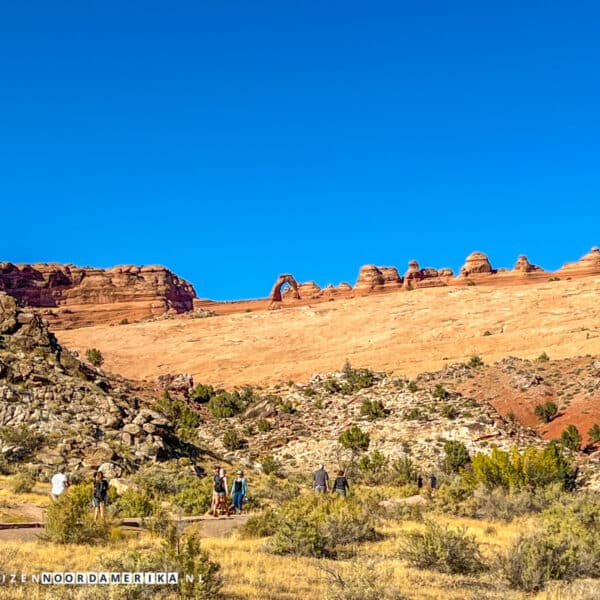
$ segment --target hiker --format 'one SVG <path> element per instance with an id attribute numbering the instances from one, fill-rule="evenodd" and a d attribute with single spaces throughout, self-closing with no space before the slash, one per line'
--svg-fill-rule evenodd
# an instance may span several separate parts
<path id="1" fill-rule="evenodd" d="M 328 474 L 325 470 L 323 464 L 320 464 L 318 470 L 313 473 L 313 486 L 315 493 L 324 493 L 329 491 L 329 478 Z"/>
<path id="2" fill-rule="evenodd" d="M 233 481 L 230 494 L 232 498 L 233 505 L 236 509 L 239 516 L 242 512 L 242 504 L 245 497 L 247 493 L 247 483 L 242 470 L 237 470 L 236 477 Z"/>
<path id="3" fill-rule="evenodd" d="M 343 470 L 339 470 L 336 478 L 333 485 L 332 493 L 336 493 L 340 496 L 345 497 L 349 491 L 349 486 L 348 481 L 345 475 Z"/>
<path id="4" fill-rule="evenodd" d="M 430 481 L 430 485 L 432 494 L 434 494 L 437 488 L 437 484 L 438 484 L 436 476 L 433 474 L 431 474 Z"/>
<path id="5" fill-rule="evenodd" d="M 98 515 L 102 519 L 104 519 L 104 509 L 107 503 L 108 483 L 104 478 L 103 472 L 98 471 L 95 476 L 92 502 L 94 507 L 94 521 L 98 520 Z"/>
<path id="6" fill-rule="evenodd" d="M 423 477 L 419 474 L 417 478 L 417 483 L 418 493 L 420 494 L 423 487 Z"/>
<path id="7" fill-rule="evenodd" d="M 64 492 L 67 487 L 69 487 L 70 483 L 64 472 L 65 472 L 65 468 L 62 465 L 58 470 L 58 471 L 51 479 L 51 489 L 50 496 L 53 502 L 57 501 L 60 495 Z"/>
<path id="8" fill-rule="evenodd" d="M 227 490 L 227 482 L 225 469 L 221 467 L 218 473 L 214 478 L 214 486 L 213 491 L 216 496 L 215 507 L 213 514 L 213 516 L 218 517 L 219 515 L 219 509 L 225 504 L 226 506 Z"/>
<path id="9" fill-rule="evenodd" d="M 218 498 L 217 492 L 215 490 L 219 476 L 220 466 L 215 465 L 213 475 L 213 491 L 210 512 L 210 514 L 214 514 L 216 510 Z"/>

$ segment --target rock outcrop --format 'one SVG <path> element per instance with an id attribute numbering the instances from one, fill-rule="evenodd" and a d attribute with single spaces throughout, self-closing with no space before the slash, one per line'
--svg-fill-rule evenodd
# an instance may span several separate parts
<path id="1" fill-rule="evenodd" d="M 559 273 L 563 272 L 569 274 L 587 275 L 600 274 L 600 249 L 594 245 L 589 253 L 585 255 L 577 262 L 567 263 L 558 271 Z"/>
<path id="2" fill-rule="evenodd" d="M 0 437 L 0 460 L 25 462 L 46 473 L 63 463 L 72 472 L 78 469 L 96 467 L 105 462 L 125 459 L 139 463 L 175 456 L 185 445 L 176 437 L 174 425 L 163 415 L 154 410 L 146 392 L 132 383 L 103 373 L 82 363 L 76 356 L 61 347 L 40 316 L 30 309 L 19 308 L 14 298 L 0 292 L 0 425 L 3 433 Z"/>
<path id="3" fill-rule="evenodd" d="M 372 265 L 365 265 L 360 268 L 359 275 L 354 288 L 357 292 L 366 292 L 383 289 L 400 288 L 402 284 L 402 280 L 396 267 L 379 267 Z"/>
<path id="4" fill-rule="evenodd" d="M 192 310 L 195 293 L 193 286 L 164 267 L 156 266 L 120 266 L 107 269 L 76 267 L 78 266 L 45 263 L 28 265 L 19 265 L 5 262 L 0 264 L 0 288 L 24 305 L 45 309 L 44 314 L 54 327 L 61 328 L 118 322 L 123 319 L 135 320 L 170 312 L 179 313 Z"/>
<path id="5" fill-rule="evenodd" d="M 520 255 L 514 267 L 514 271 L 525 273 L 543 271 L 541 267 L 534 265 L 530 263 L 525 255 Z"/>
<path id="6" fill-rule="evenodd" d="M 479 274 L 492 273 L 494 272 L 488 258 L 484 253 L 476 251 L 470 254 L 466 259 L 465 263 L 460 270 L 460 275 L 467 276 L 473 274 Z"/>
<path id="7" fill-rule="evenodd" d="M 446 285 L 448 279 L 452 277 L 453 273 L 451 269 L 442 269 L 439 271 L 432 268 L 420 268 L 418 263 L 415 259 L 408 262 L 408 269 L 404 276 L 404 289 L 411 289 L 421 287 L 434 287 Z"/>
<path id="8" fill-rule="evenodd" d="M 298 289 L 298 285 L 294 277 L 290 274 L 281 274 L 277 279 L 272 289 L 269 297 L 271 304 L 282 302 L 282 294 L 281 290 L 284 285 L 288 285 L 292 295 L 296 299 L 300 299 L 300 295 Z"/>

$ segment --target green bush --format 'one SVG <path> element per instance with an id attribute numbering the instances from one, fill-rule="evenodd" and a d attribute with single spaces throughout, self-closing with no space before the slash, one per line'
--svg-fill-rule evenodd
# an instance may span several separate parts
<path id="1" fill-rule="evenodd" d="M 226 449 L 230 451 L 234 451 L 239 449 L 244 446 L 244 439 L 240 438 L 235 429 L 231 428 L 226 430 L 223 436 L 223 443 Z"/>
<path id="2" fill-rule="evenodd" d="M 457 408 L 451 404 L 447 403 L 449 404 L 444 404 L 441 408 L 440 412 L 441 416 L 450 420 L 456 419 L 460 414 Z"/>
<path id="3" fill-rule="evenodd" d="M 571 424 L 561 433 L 560 441 L 562 445 L 569 449 L 573 451 L 579 451 L 582 443 L 582 437 L 575 425 Z"/>
<path id="4" fill-rule="evenodd" d="M 11 463 L 21 462 L 29 458 L 37 452 L 44 444 L 46 440 L 45 436 L 24 423 L 16 426 L 7 425 L 0 428 L 0 439 L 5 445 L 13 447 L 11 451 L 6 457 L 7 461 Z"/>
<path id="5" fill-rule="evenodd" d="M 537 361 L 540 362 L 545 362 L 549 361 L 549 357 L 547 353 L 544 351 L 538 356 Z"/>
<path id="6" fill-rule="evenodd" d="M 86 350 L 86 356 L 88 361 L 94 366 L 99 367 L 104 363 L 104 358 L 101 352 L 96 348 L 91 348 Z"/>
<path id="7" fill-rule="evenodd" d="M 242 538 L 256 538 L 269 537 L 275 534 L 277 530 L 278 520 L 276 513 L 272 509 L 268 509 L 263 512 L 249 517 L 248 519 L 240 529 L 240 534 Z"/>
<path id="8" fill-rule="evenodd" d="M 368 484 L 380 484 L 385 482 L 389 475 L 389 460 L 384 454 L 377 450 L 363 456 L 357 463 L 359 476 L 360 480 Z"/>
<path id="9" fill-rule="evenodd" d="M 30 471 L 22 471 L 16 475 L 11 484 L 11 488 L 14 493 L 18 494 L 31 492 L 36 482 L 36 479 Z"/>
<path id="10" fill-rule="evenodd" d="M 223 582 L 219 573 L 220 565 L 210 560 L 209 554 L 201 548 L 200 538 L 193 534 L 183 534 L 172 524 L 164 530 L 162 547 L 156 550 L 129 550 L 101 557 L 99 571 L 118 572 L 175 572 L 181 574 L 177 584 L 154 584 L 122 585 L 118 586 L 121 597 L 130 600 L 144 600 L 148 598 L 162 599 L 175 593 L 178 598 L 210 599 L 219 597 Z M 96 586 L 93 597 L 103 599 L 114 598 L 114 589 L 110 586 Z M 183 574 L 192 576 L 187 579 Z"/>
<path id="11" fill-rule="evenodd" d="M 396 480 L 401 484 L 405 485 L 415 482 L 418 475 L 417 470 L 411 458 L 409 457 L 402 457 L 392 463 L 392 470 Z"/>
<path id="12" fill-rule="evenodd" d="M 209 402 L 211 398 L 215 395 L 215 391 L 213 387 L 209 385 L 199 384 L 193 388 L 189 395 L 190 400 L 200 403 L 205 403 Z"/>
<path id="13" fill-rule="evenodd" d="M 461 442 L 449 440 L 444 443 L 445 458 L 443 462 L 443 469 L 448 473 L 457 473 L 462 469 L 469 465 L 470 461 L 471 460 L 466 446 Z"/>
<path id="14" fill-rule="evenodd" d="M 148 490 L 129 488 L 116 500 L 115 507 L 122 517 L 147 517 L 152 515 L 158 507 L 157 503 L 153 499 Z"/>
<path id="15" fill-rule="evenodd" d="M 272 427 L 270 422 L 266 419 L 262 418 L 257 423 L 257 427 L 259 431 L 264 433 L 267 432 L 271 431 Z"/>
<path id="16" fill-rule="evenodd" d="M 432 393 L 432 394 L 434 398 L 443 399 L 447 399 L 450 395 L 448 391 L 443 387 L 443 385 L 438 383 L 435 387 Z"/>
<path id="17" fill-rule="evenodd" d="M 476 368 L 482 366 L 483 366 L 484 363 L 481 357 L 477 355 L 473 355 L 469 360 L 467 364 L 471 368 Z"/>
<path id="18" fill-rule="evenodd" d="M 302 391 L 306 397 L 312 397 L 316 395 L 317 393 L 315 389 L 313 387 L 309 386 L 305 386 L 302 390 Z"/>
<path id="19" fill-rule="evenodd" d="M 359 369 L 353 369 L 348 362 L 344 367 L 343 371 L 346 382 L 348 384 L 346 393 L 352 393 L 372 386 L 374 382 L 374 375 L 371 370 L 363 368 Z"/>
<path id="20" fill-rule="evenodd" d="M 92 508 L 93 482 L 80 485 L 73 485 L 54 502 L 48 506 L 44 528 L 44 538 L 55 543 L 92 544 L 105 541 L 109 538 L 110 529 L 107 521 L 93 522 Z"/>
<path id="21" fill-rule="evenodd" d="M 366 451 L 370 444 L 370 437 L 368 433 L 361 430 L 358 426 L 355 425 L 346 430 L 339 436 L 338 441 L 343 447 L 355 453 Z"/>
<path id="22" fill-rule="evenodd" d="M 235 391 L 230 393 L 223 391 L 212 397 L 211 398 L 208 403 L 208 407 L 215 418 L 229 418 L 241 413 L 244 407 L 244 403 L 238 391 Z"/>
<path id="23" fill-rule="evenodd" d="M 364 399 L 361 408 L 361 415 L 366 416 L 370 420 L 375 420 L 379 418 L 383 418 L 387 416 L 387 413 L 383 404 L 381 400 L 372 400 Z"/>
<path id="24" fill-rule="evenodd" d="M 474 486 L 480 483 L 489 489 L 500 487 L 507 489 L 518 489 L 526 486 L 532 489 L 538 489 L 557 482 L 565 489 L 572 489 L 575 472 L 558 444 L 551 442 L 544 449 L 538 449 L 530 447 L 521 452 L 517 448 L 513 448 L 508 452 L 494 448 L 489 455 L 480 452 L 471 459 L 471 467 L 464 475 L 466 480 Z"/>
<path id="25" fill-rule="evenodd" d="M 590 442 L 595 444 L 600 443 L 600 427 L 598 424 L 594 424 L 588 431 L 588 435 Z"/>
<path id="26" fill-rule="evenodd" d="M 170 396 L 169 392 L 166 389 L 160 399 L 155 402 L 154 409 L 159 412 L 169 419 L 176 426 L 176 433 L 183 439 L 192 442 L 196 440 L 197 436 L 196 429 L 201 423 L 201 419 L 199 415 L 188 407 L 184 402 Z"/>
<path id="27" fill-rule="evenodd" d="M 443 573 L 467 575 L 478 573 L 486 569 L 478 544 L 474 537 L 466 534 L 466 528 L 452 529 L 447 526 L 441 525 L 431 521 L 426 521 L 424 532 L 418 531 L 408 533 L 405 540 L 400 549 L 400 556 L 413 566 L 422 569 L 432 569 Z"/>
<path id="28" fill-rule="evenodd" d="M 535 415 L 541 420 L 546 423 L 548 423 L 553 420 L 556 416 L 558 412 L 558 408 L 556 404 L 552 401 L 548 401 L 542 404 L 538 404 L 535 408 Z"/>
<path id="29" fill-rule="evenodd" d="M 268 454 L 261 459 L 262 470 L 266 475 L 277 474 L 281 466 L 280 462 L 271 454 Z"/>
<path id="30" fill-rule="evenodd" d="M 180 488 L 175 497 L 175 504 L 186 515 L 201 515 L 207 512 L 211 506 L 213 490 L 213 481 L 209 476 L 199 480 L 196 476 L 188 476 L 180 480 Z"/>
<path id="31" fill-rule="evenodd" d="M 407 420 L 419 420 L 423 419 L 424 416 L 422 412 L 418 407 L 414 407 L 403 416 Z"/>
<path id="32" fill-rule="evenodd" d="M 418 391 L 419 389 L 417 384 L 416 381 L 410 381 L 407 386 L 407 388 L 409 392 L 414 393 Z"/>

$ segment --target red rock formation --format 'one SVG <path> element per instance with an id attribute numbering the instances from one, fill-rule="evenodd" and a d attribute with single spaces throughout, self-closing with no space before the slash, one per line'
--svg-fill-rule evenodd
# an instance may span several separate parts
<path id="1" fill-rule="evenodd" d="M 300 284 L 299 289 L 301 297 L 306 298 L 318 298 L 321 294 L 321 289 L 314 281 L 311 281 Z"/>
<path id="2" fill-rule="evenodd" d="M 515 265 L 514 270 L 518 272 L 526 273 L 538 271 L 544 271 L 541 267 L 531 264 L 528 260 L 526 256 L 520 255 Z"/>
<path id="3" fill-rule="evenodd" d="M 295 299 L 300 299 L 300 295 L 298 289 L 298 285 L 294 277 L 290 274 L 281 274 L 276 281 L 271 291 L 270 295 L 270 299 L 271 303 L 276 302 L 282 302 L 282 294 L 281 290 L 284 285 L 288 284 L 292 294 Z"/>
<path id="4" fill-rule="evenodd" d="M 354 288 L 357 291 L 371 291 L 386 288 L 399 288 L 403 284 L 396 267 L 378 267 L 374 265 L 365 265 L 360 268 L 359 275 Z"/>
<path id="5" fill-rule="evenodd" d="M 156 266 L 121 266 L 108 269 L 85 268 L 76 266 L 44 263 L 28 265 L 18 265 L 5 262 L 0 264 L 0 290 L 4 291 L 26 305 L 51 309 L 44 312 L 51 325 L 58 327 L 83 326 L 104 323 L 113 323 L 123 319 L 134 320 L 162 314 L 169 311 L 180 313 L 192 310 L 195 291 L 191 284 L 180 278 L 164 267 Z"/>
<path id="6" fill-rule="evenodd" d="M 473 252 L 466 258 L 466 262 L 460 270 L 460 275 L 467 276 L 471 274 L 492 273 L 493 270 L 487 256 L 481 252 Z"/>
<path id="7" fill-rule="evenodd" d="M 405 289 L 409 289 L 419 287 L 434 287 L 446 285 L 447 281 L 453 274 L 452 269 L 443 269 L 439 271 L 432 268 L 420 268 L 417 260 L 411 260 L 408 264 L 408 269 L 405 274 L 404 279 L 404 285 Z"/>
<path id="8" fill-rule="evenodd" d="M 579 261 L 565 264 L 558 272 L 561 273 L 563 272 L 567 274 L 588 275 L 596 274 L 600 273 L 600 249 L 594 245 L 589 253 L 583 256 Z"/>

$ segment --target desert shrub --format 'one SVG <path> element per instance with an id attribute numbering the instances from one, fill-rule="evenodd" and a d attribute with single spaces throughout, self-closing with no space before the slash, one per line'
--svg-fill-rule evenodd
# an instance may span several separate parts
<path id="1" fill-rule="evenodd" d="M 391 466 L 392 472 L 395 480 L 399 483 L 405 485 L 416 481 L 418 473 L 413 461 L 410 457 L 405 456 L 394 461 Z"/>
<path id="2" fill-rule="evenodd" d="M 278 407 L 281 412 L 285 414 L 291 414 L 295 413 L 296 409 L 291 401 L 282 401 L 281 398 L 278 404 Z"/>
<path id="3" fill-rule="evenodd" d="M 560 441 L 562 445 L 569 449 L 573 451 L 579 451 L 582 443 L 582 437 L 575 425 L 571 424 L 561 433 Z"/>
<path id="4" fill-rule="evenodd" d="M 438 383 L 435 387 L 432 393 L 432 394 L 434 398 L 443 399 L 447 399 L 450 395 L 448 391 L 443 387 L 443 385 Z"/>
<path id="5" fill-rule="evenodd" d="M 129 488 L 116 500 L 115 507 L 122 517 L 146 517 L 152 515 L 158 507 L 157 503 L 153 499 L 149 492 L 144 489 L 139 489 Z"/>
<path id="6" fill-rule="evenodd" d="M 467 364 L 470 368 L 476 368 L 482 366 L 483 366 L 484 363 L 481 357 L 477 355 L 472 355 L 474 356 L 471 356 Z"/>
<path id="7" fill-rule="evenodd" d="M 470 279 L 467 282 L 467 286 L 475 286 L 477 285 L 475 281 Z"/>
<path id="8" fill-rule="evenodd" d="M 456 419 L 460 414 L 457 408 L 451 404 L 447 403 L 442 406 L 440 411 L 440 415 L 447 419 L 452 420 Z"/>
<path id="9" fill-rule="evenodd" d="M 361 415 L 366 416 L 370 420 L 375 420 L 379 418 L 383 418 L 387 416 L 387 412 L 384 407 L 382 400 L 371 400 L 365 399 L 361 406 Z"/>
<path id="10" fill-rule="evenodd" d="M 209 599 L 219 597 L 223 582 L 219 573 L 220 565 L 210 560 L 209 553 L 201 548 L 200 538 L 193 534 L 183 534 L 172 524 L 163 532 L 161 548 L 151 550 L 128 550 L 101 557 L 99 571 L 116 572 L 178 572 L 180 576 L 177 584 L 151 584 L 117 585 L 119 597 L 128 600 L 144 600 L 148 598 L 169 598 L 174 591 L 179 598 Z M 114 586 L 97 586 L 94 591 L 95 597 L 103 599 L 114 598 Z M 182 574 L 191 575 L 189 579 Z"/>
<path id="11" fill-rule="evenodd" d="M 418 407 L 414 407 L 403 416 L 407 420 L 419 420 L 423 419 L 424 416 L 422 412 Z"/>
<path id="12" fill-rule="evenodd" d="M 88 361 L 94 366 L 99 367 L 104 363 L 104 358 L 101 352 L 96 348 L 90 348 L 86 350 L 86 356 Z"/>
<path id="13" fill-rule="evenodd" d="M 545 362 L 549 361 L 549 357 L 547 353 L 544 351 L 537 357 L 537 361 L 540 362 Z"/>
<path id="14" fill-rule="evenodd" d="M 7 425 L 0 428 L 0 440 L 7 446 L 13 447 L 5 456 L 8 462 L 14 463 L 23 461 L 29 458 L 44 445 L 46 439 L 44 435 L 23 423 L 16 426 Z"/>
<path id="15" fill-rule="evenodd" d="M 470 463 L 470 457 L 466 447 L 463 443 L 451 440 L 447 440 L 444 444 L 445 457 L 443 461 L 443 469 L 448 473 L 457 473 Z"/>
<path id="16" fill-rule="evenodd" d="M 239 531 L 242 538 L 255 538 L 270 537 L 276 533 L 278 524 L 278 519 L 274 511 L 269 508 L 261 513 L 249 517 Z"/>
<path id="17" fill-rule="evenodd" d="M 521 535 L 496 562 L 497 571 L 501 578 L 505 580 L 511 588 L 529 592 L 533 592 L 543 589 L 549 580 L 570 580 L 587 575 L 598 576 L 597 561 L 599 557 L 597 550 L 590 553 L 590 545 L 585 539 L 581 539 L 570 533 L 559 535 L 553 532 L 545 530 L 531 534 Z"/>
<path id="18" fill-rule="evenodd" d="M 338 441 L 343 447 L 354 452 L 362 452 L 367 450 L 370 444 L 370 437 L 368 433 L 362 431 L 358 426 L 355 425 L 346 430 L 339 436 Z"/>
<path id="19" fill-rule="evenodd" d="M 234 428 L 231 428 L 226 430 L 223 436 L 223 443 L 226 449 L 230 451 L 234 451 L 239 449 L 244 446 L 244 441 L 237 433 Z"/>
<path id="20" fill-rule="evenodd" d="M 11 483 L 11 488 L 14 493 L 18 494 L 31 492 L 35 484 L 36 480 L 34 476 L 30 471 L 26 470 L 18 473 L 14 478 Z"/>
<path id="21" fill-rule="evenodd" d="M 558 408 L 556 404 L 551 401 L 547 401 L 547 402 L 539 404 L 535 407 L 535 415 L 541 420 L 546 423 L 548 423 L 553 420 L 556 416 L 558 412 Z"/>
<path id="22" fill-rule="evenodd" d="M 346 382 L 348 384 L 346 393 L 350 393 L 358 391 L 361 389 L 367 388 L 372 386 L 374 382 L 374 375 L 372 371 L 364 368 L 356 369 L 352 368 L 348 363 L 347 369 L 346 364 L 343 371 Z"/>
<path id="23" fill-rule="evenodd" d="M 316 390 L 312 387 L 311 386 L 307 386 L 303 388 L 302 387 L 302 391 L 306 397 L 312 397 L 316 395 L 317 394 Z"/>
<path id="24" fill-rule="evenodd" d="M 189 441 L 193 441 L 197 438 L 196 429 L 201 424 L 201 419 L 199 415 L 188 407 L 185 403 L 180 400 L 171 397 L 166 389 L 160 399 L 155 402 L 154 409 L 161 413 L 171 421 L 176 427 L 176 433 L 183 439 Z"/>
<path id="25" fill-rule="evenodd" d="M 400 556 L 415 567 L 435 570 L 444 573 L 465 575 L 478 573 L 486 569 L 478 544 L 474 537 L 467 534 L 465 528 L 454 529 L 431 521 L 426 521 L 424 531 L 417 531 L 406 534 L 406 538 L 400 549 Z"/>
<path id="26" fill-rule="evenodd" d="M 295 498 L 300 494 L 300 485 L 295 482 L 278 478 L 275 474 L 271 474 L 266 478 L 259 479 L 252 487 L 252 498 L 250 502 L 254 506 L 260 506 L 263 500 L 271 501 L 278 505 Z"/>
<path id="27" fill-rule="evenodd" d="M 326 595 L 326 600 L 403 600 L 403 596 L 396 590 L 390 588 L 391 573 L 389 569 L 382 571 L 377 569 L 377 564 L 373 561 L 357 560 L 353 559 L 344 568 L 332 568 L 322 564 L 318 567 L 327 574 L 328 580 Z"/>
<path id="28" fill-rule="evenodd" d="M 126 318 L 124 318 L 119 321 L 119 325 L 125 325 L 129 324 L 129 320 Z"/>
<path id="29" fill-rule="evenodd" d="M 384 483 L 389 477 L 389 459 L 384 454 L 377 450 L 372 452 L 361 457 L 357 464 L 359 479 L 363 482 L 369 484 Z"/>
<path id="30" fill-rule="evenodd" d="M 276 513 L 277 524 L 275 533 L 267 544 L 266 549 L 275 554 L 287 554 L 318 557 L 335 557 L 339 551 L 352 544 L 378 539 L 379 535 L 374 528 L 374 519 L 370 504 L 360 502 L 352 498 L 341 499 L 327 495 L 306 495 L 285 503 Z"/>
<path id="31" fill-rule="evenodd" d="M 483 336 L 490 336 L 492 335 L 491 331 L 487 330 L 483 333 Z"/>
<path id="32" fill-rule="evenodd" d="M 267 432 L 271 431 L 272 427 L 270 421 L 264 418 L 261 418 L 257 423 L 257 427 L 260 432 Z"/>
<path id="33" fill-rule="evenodd" d="M 419 389 L 417 384 L 416 381 L 410 381 L 407 386 L 407 388 L 409 392 L 414 393 L 418 391 Z"/>
<path id="34" fill-rule="evenodd" d="M 91 501 L 93 493 L 93 484 L 89 482 L 85 484 L 72 486 L 55 501 L 48 506 L 43 537 L 51 542 L 63 544 L 69 543 L 90 544 L 102 542 L 108 539 L 110 533 L 110 529 L 107 521 L 94 522 L 91 511 L 92 507 Z"/>
<path id="35" fill-rule="evenodd" d="M 600 443 L 600 427 L 598 424 L 594 424 L 588 431 L 588 436 L 591 443 Z"/>
<path id="36" fill-rule="evenodd" d="M 516 447 L 507 452 L 494 448 L 489 455 L 480 452 L 472 458 L 470 469 L 464 473 L 465 478 L 474 486 L 480 483 L 490 490 L 496 487 L 502 487 L 506 489 L 528 487 L 532 489 L 541 488 L 554 483 L 560 483 L 564 489 L 571 489 L 574 484 L 574 478 L 575 472 L 558 444 L 551 442 L 544 448 L 538 449 L 530 447 L 521 452 Z"/>
<path id="37" fill-rule="evenodd" d="M 215 390 L 211 385 L 199 384 L 192 389 L 189 395 L 190 400 L 200 403 L 205 403 L 209 402 L 211 398 L 215 395 Z"/>
<path id="38" fill-rule="evenodd" d="M 180 488 L 175 497 L 175 503 L 178 508 L 182 510 L 185 515 L 200 515 L 206 513 L 211 506 L 213 490 L 213 480 L 209 477 L 204 477 L 202 480 L 192 476 L 188 476 L 180 481 Z"/>
<path id="39" fill-rule="evenodd" d="M 238 391 L 230 392 L 223 391 L 212 397 L 211 398 L 208 403 L 208 407 L 215 418 L 228 418 L 240 413 L 244 407 L 244 403 Z"/>
<path id="40" fill-rule="evenodd" d="M 267 475 L 277 474 L 281 466 L 280 462 L 271 454 L 269 454 L 261 458 L 262 471 Z"/>
<path id="41" fill-rule="evenodd" d="M 178 471 L 173 471 L 162 468 L 159 464 L 151 464 L 140 469 L 133 477 L 134 483 L 140 488 L 148 492 L 154 500 L 166 495 L 175 494 L 180 488 L 179 480 L 182 474 Z"/>

